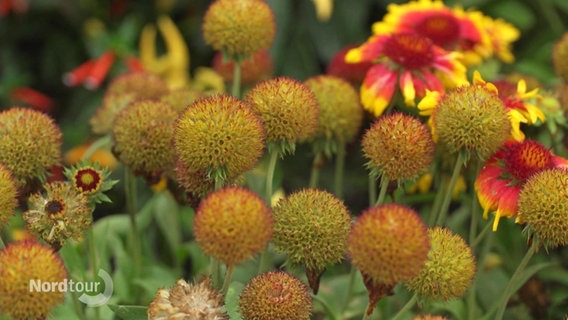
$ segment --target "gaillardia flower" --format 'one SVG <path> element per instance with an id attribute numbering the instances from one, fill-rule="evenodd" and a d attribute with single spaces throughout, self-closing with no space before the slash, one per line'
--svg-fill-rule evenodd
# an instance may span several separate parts
<path id="1" fill-rule="evenodd" d="M 538 142 L 531 140 L 526 140 L 522 142 L 509 141 L 489 158 L 477 176 L 475 183 L 475 189 L 477 193 L 479 201 L 484 210 L 484 218 L 487 219 L 489 211 L 494 211 L 495 217 L 493 225 L 493 231 L 497 229 L 500 217 L 513 217 L 517 215 L 518 211 L 518 198 L 522 187 L 531 176 L 543 170 L 558 167 L 568 167 L 568 160 L 562 158 L 554 155 L 546 148 Z"/>
<path id="2" fill-rule="evenodd" d="M 178 113 L 167 103 L 154 99 L 140 99 L 128 105 L 117 114 L 112 130 L 114 142 L 113 151 L 121 162 L 131 169 L 135 173 L 154 181 L 158 179 L 162 174 L 173 170 L 175 163 L 175 154 L 173 146 L 173 137 Z"/>
<path id="3" fill-rule="evenodd" d="M 353 225 L 348 240 L 348 249 L 353 265 L 357 267 L 363 275 L 369 277 L 373 282 L 392 285 L 409 280 L 418 275 L 425 265 L 430 247 L 427 229 L 418 214 L 410 208 L 397 204 L 387 204 L 369 208 L 363 212 Z"/>
<path id="4" fill-rule="evenodd" d="M 384 115 L 377 120 L 365 134 L 361 142 L 364 155 L 369 161 L 367 165 L 373 175 L 377 177 L 383 174 L 387 176 L 389 180 L 405 180 L 414 179 L 426 171 L 433 159 L 434 153 L 434 144 L 429 128 L 418 119 L 412 116 L 401 113 L 393 113 L 395 114 Z"/>
<path id="5" fill-rule="evenodd" d="M 328 265 L 338 263 L 344 258 L 347 248 L 347 237 L 349 233 L 351 220 L 349 211 L 341 200 L 328 192 L 315 189 L 304 189 L 291 194 L 284 199 L 280 200 L 273 210 L 274 218 L 274 229 L 273 242 L 277 251 L 286 253 L 291 262 L 305 264 L 308 277 L 312 289 L 317 293 L 319 277 Z"/>
<path id="6" fill-rule="evenodd" d="M 0 112 L 0 163 L 2 163 L 11 171 L 13 176 L 20 191 L 29 183 L 39 179 L 43 179 L 47 177 L 48 171 L 51 167 L 60 163 L 61 157 L 62 134 L 60 129 L 53 120 L 52 118 L 41 112 L 26 108 L 16 107 L 11 108 Z"/>
<path id="7" fill-rule="evenodd" d="M 531 237 L 534 236 L 536 241 L 540 241 L 547 248 L 552 248 L 568 245 L 568 234 L 566 231 L 568 228 L 568 170 L 565 166 L 564 168 L 553 168 L 543 170 L 529 177 L 527 181 L 521 190 L 518 200 L 518 218 L 522 223 L 526 223 Z"/>
<path id="8" fill-rule="evenodd" d="M 10 216 L 11 217 L 14 214 L 15 210 L 18 205 L 18 191 L 15 180 L 13 179 L 12 174 L 8 168 L 2 164 L 0 164 L 0 232 Z"/>
<path id="9" fill-rule="evenodd" d="M 33 240 L 13 242 L 0 251 L 0 315 L 7 315 L 15 320 L 46 319 L 53 308 L 64 301 L 64 293 L 57 290 L 53 291 L 34 291 L 30 289 L 30 281 L 53 282 L 63 282 L 67 276 L 63 261 L 52 249 Z"/>
<path id="10" fill-rule="evenodd" d="M 217 289 L 213 287 L 209 278 L 205 278 L 194 284 L 190 284 L 180 278 L 171 289 L 159 289 L 154 299 L 150 304 L 148 308 L 148 320 L 154 320 L 183 319 L 210 320 L 229 320 L 224 304 L 224 297 Z"/>
<path id="11" fill-rule="evenodd" d="M 214 181 L 221 182 L 233 179 L 253 167 L 262 154 L 264 146 L 265 130 L 261 120 L 251 109 L 247 103 L 228 95 L 217 95 L 197 100 L 180 115 L 175 126 L 174 142 L 177 159 L 182 162 L 186 169 L 190 172 L 205 172 L 208 179 Z"/>
<path id="12" fill-rule="evenodd" d="M 287 77 L 279 77 L 260 82 L 247 93 L 245 100 L 251 107 L 254 112 L 262 119 L 266 132 L 266 142 L 270 150 L 274 150 L 283 155 L 289 152 L 293 153 L 295 149 L 295 143 L 304 141 L 312 137 L 315 133 L 318 126 L 318 121 L 319 111 L 317 98 L 307 85 L 295 80 Z"/>
<path id="13" fill-rule="evenodd" d="M 309 294 L 308 287 L 298 279 L 287 273 L 280 271 L 272 271 L 261 274 L 255 277 L 245 286 L 240 295 L 239 300 L 239 310 L 244 320 L 309 320 L 312 312 L 312 299 Z"/>
<path id="14" fill-rule="evenodd" d="M 89 206 L 87 197 L 78 191 L 68 182 L 55 182 L 44 185 L 45 192 L 31 195 L 28 200 L 29 204 L 29 209 L 23 213 L 23 219 L 27 222 L 25 227 L 58 250 L 70 237 L 81 242 L 86 229 L 91 226 L 92 220 L 92 210 Z"/>
<path id="15" fill-rule="evenodd" d="M 434 140 L 439 141 L 446 147 L 450 153 L 465 151 L 469 154 L 474 154 L 482 159 L 486 159 L 501 146 L 512 132 L 511 119 L 504 103 L 499 97 L 495 86 L 482 80 L 477 70 L 474 74 L 474 83 L 457 87 L 444 94 L 429 90 L 425 98 L 421 100 L 418 106 L 421 115 L 432 115 L 429 119 Z"/>
<path id="16" fill-rule="evenodd" d="M 230 58 L 239 60 L 256 52 L 262 49 L 267 49 L 273 42 L 276 28 L 274 15 L 269 5 L 263 0 L 216 0 L 209 7 L 203 18 L 203 23 L 202 27 L 204 40 L 216 50 L 221 51 Z"/>
<path id="17" fill-rule="evenodd" d="M 418 275 L 407 282 L 407 287 L 421 297 L 431 300 L 440 301 L 446 301 L 463 296 L 472 282 L 476 267 L 475 261 L 471 249 L 461 237 L 444 228 L 437 227 L 428 230 L 429 237 L 431 246 L 425 266 Z"/>
<path id="18" fill-rule="evenodd" d="M 98 162 L 93 163 L 91 164 L 88 160 L 84 160 L 69 168 L 65 168 L 64 173 L 65 176 L 77 191 L 86 195 L 92 204 L 103 202 L 110 202 L 112 201 L 103 193 L 113 188 L 111 187 L 119 181 L 109 179 L 111 171 L 105 167 L 101 167 Z"/>
<path id="19" fill-rule="evenodd" d="M 336 52 L 329 63 L 326 70 L 326 74 L 334 76 L 341 78 L 358 87 L 363 81 L 369 68 L 371 68 L 373 64 L 369 61 L 364 61 L 357 63 L 348 63 L 345 61 L 345 57 L 350 50 L 357 47 L 353 45 L 349 45 Z"/>
<path id="20" fill-rule="evenodd" d="M 240 187 L 227 187 L 210 193 L 200 204 L 196 212 L 194 223 L 194 229 L 196 241 L 204 252 L 209 255 L 231 267 L 250 258 L 264 249 L 271 238 L 273 219 L 268 206 L 260 197 L 251 191 Z"/>
<path id="21" fill-rule="evenodd" d="M 452 87 L 462 84 L 466 81 L 465 74 L 466 70 L 459 60 L 460 54 L 456 52 L 449 52 L 436 45 L 431 39 L 416 33 L 399 33 L 391 34 L 374 35 L 365 43 L 359 47 L 349 51 L 345 58 L 348 63 L 356 63 L 367 61 L 376 63 L 368 71 L 360 90 L 361 100 L 364 108 L 379 117 L 391 102 L 394 93 L 398 84 L 406 105 L 414 106 L 416 97 L 424 97 L 426 90 L 441 92 L 444 91 L 444 85 L 439 74 L 448 82 L 447 86 Z"/>

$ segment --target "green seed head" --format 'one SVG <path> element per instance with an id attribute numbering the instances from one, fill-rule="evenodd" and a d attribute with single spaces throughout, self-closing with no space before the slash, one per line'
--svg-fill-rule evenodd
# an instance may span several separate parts
<path id="1" fill-rule="evenodd" d="M 568 245 L 568 209 L 568 170 L 564 168 L 553 168 L 544 170 L 535 174 L 528 179 L 521 190 L 518 200 L 518 218 L 520 222 L 526 223 L 530 233 L 535 236 L 537 240 L 542 241 L 545 246 L 551 248 Z"/>
<path id="2" fill-rule="evenodd" d="M 431 300 L 437 300 L 446 301 L 463 296 L 468 288 L 471 284 L 476 268 L 474 257 L 470 248 L 461 237 L 444 228 L 437 227 L 428 231 L 431 247 L 425 267 L 420 271 L 419 275 L 408 281 L 407 286 L 410 290 L 415 292 L 422 297 Z"/>
<path id="3" fill-rule="evenodd" d="M 298 279 L 291 275 L 281 271 L 271 271 L 255 277 L 245 286 L 241 293 L 239 301 L 239 310 L 244 320 L 309 320 L 311 315 L 312 301 L 307 286 Z"/>
<path id="4" fill-rule="evenodd" d="M 0 163 L 2 163 L 10 170 L 19 190 L 21 190 L 29 183 L 38 179 L 42 179 L 46 177 L 50 168 L 55 165 L 59 164 L 61 160 L 61 143 L 62 134 L 59 128 L 51 118 L 45 114 L 35 110 L 17 107 L 14 107 L 0 112 Z"/>
<path id="5" fill-rule="evenodd" d="M 427 170 L 434 156 L 434 143 L 429 129 L 419 120 L 411 116 L 400 113 L 381 116 L 365 134 L 362 141 L 362 146 L 365 157 L 369 159 L 368 166 L 374 175 L 384 174 L 391 180 L 401 180 L 414 179 Z"/>
<path id="6" fill-rule="evenodd" d="M 430 244 L 426 227 L 416 212 L 408 207 L 396 204 L 387 204 L 367 209 L 357 220 L 352 227 L 348 242 L 348 250 L 353 264 L 364 274 L 370 277 L 374 282 L 392 285 L 409 280 L 418 275 L 425 265 L 430 248 Z"/>
<path id="7" fill-rule="evenodd" d="M 273 211 L 275 222 L 273 240 L 276 250 L 287 254 L 292 262 L 305 264 L 307 269 L 317 271 L 323 271 L 328 264 L 334 264 L 341 261 L 346 253 L 346 242 L 350 227 L 350 214 L 342 201 L 328 192 L 315 189 L 305 189 L 294 193 L 279 201 Z"/>

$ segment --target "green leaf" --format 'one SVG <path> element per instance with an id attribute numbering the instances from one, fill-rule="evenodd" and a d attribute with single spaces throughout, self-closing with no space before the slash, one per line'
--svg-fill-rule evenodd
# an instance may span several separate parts
<path id="1" fill-rule="evenodd" d="M 165 238 L 172 253 L 176 253 L 177 252 L 181 242 L 181 236 L 179 212 L 179 208 L 177 202 L 168 191 L 156 194 L 156 198 L 153 210 L 155 219 L 160 230 Z"/>
<path id="2" fill-rule="evenodd" d="M 229 286 L 226 296 L 225 301 L 226 309 L 230 319 L 233 320 L 241 320 L 242 318 L 238 310 L 239 303 L 238 302 L 240 293 L 245 285 L 239 282 L 232 282 Z"/>
<path id="3" fill-rule="evenodd" d="M 109 305 L 109 308 L 120 318 L 126 320 L 147 320 L 148 318 L 147 311 L 147 307 L 143 306 L 115 305 Z"/>

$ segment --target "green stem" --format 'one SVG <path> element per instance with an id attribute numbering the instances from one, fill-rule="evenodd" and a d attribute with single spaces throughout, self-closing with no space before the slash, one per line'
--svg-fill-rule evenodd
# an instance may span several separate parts
<path id="1" fill-rule="evenodd" d="M 334 188 L 336 197 L 341 199 L 343 196 L 344 171 L 346 154 L 345 147 L 345 143 L 339 143 L 336 155 L 335 172 L 334 176 L 335 182 Z"/>
<path id="2" fill-rule="evenodd" d="M 417 301 L 417 294 L 414 294 L 411 298 L 398 312 L 391 320 L 397 320 L 402 319 L 402 318 L 406 312 L 410 310 L 415 304 Z"/>
<path id="3" fill-rule="evenodd" d="M 377 198 L 377 184 L 376 179 L 374 175 L 370 174 L 369 177 L 369 206 L 373 206 Z"/>
<path id="4" fill-rule="evenodd" d="M 383 173 L 381 176 L 380 191 L 379 195 L 374 205 L 375 206 L 377 206 L 383 204 L 389 184 L 390 181 L 387 175 Z"/>
<path id="5" fill-rule="evenodd" d="M 344 314 L 343 313 L 349 304 L 351 297 L 355 280 L 357 269 L 353 264 L 351 264 L 350 269 L 348 284 L 346 290 L 346 295 L 340 310 L 340 314 Z"/>
<path id="6" fill-rule="evenodd" d="M 363 315 L 361 319 L 361 320 L 365 320 L 369 319 L 370 315 L 367 314 L 367 309 L 368 311 L 370 307 L 371 309 L 371 303 L 369 302 L 364 310 Z"/>
<path id="7" fill-rule="evenodd" d="M 221 271 L 220 264 L 214 257 L 210 257 L 210 262 L 209 269 L 213 286 L 219 288 L 220 284 L 220 275 Z"/>
<path id="8" fill-rule="evenodd" d="M 231 90 L 233 96 L 239 98 L 240 98 L 241 75 L 241 63 L 240 59 L 235 59 L 233 60 L 234 64 L 233 75 L 232 92 Z"/>
<path id="9" fill-rule="evenodd" d="M 98 150 L 104 146 L 109 145 L 112 141 L 111 137 L 110 135 L 106 135 L 96 140 L 92 143 L 89 146 L 83 155 L 81 159 L 84 160 L 88 159 Z"/>
<path id="10" fill-rule="evenodd" d="M 5 244 L 2 238 L 1 233 L 0 236 L 0 249 L 1 249 L 5 248 Z"/>
<path id="11" fill-rule="evenodd" d="M 316 301 L 317 301 L 322 305 L 330 319 L 335 320 L 341 320 L 341 318 L 331 307 L 324 299 L 317 295 L 311 294 L 312 298 Z"/>
<path id="12" fill-rule="evenodd" d="M 272 152 L 269 152 L 269 159 L 267 171 L 266 175 L 265 190 L 265 199 L 268 205 L 271 205 L 271 201 L 273 193 L 273 182 L 275 170 L 279 153 L 274 151 L 270 151 Z"/>
<path id="13" fill-rule="evenodd" d="M 478 234 L 476 238 L 472 241 L 470 239 L 470 246 L 472 249 L 476 248 L 484 237 L 487 233 L 492 227 L 492 223 L 488 222 L 481 232 Z"/>
<path id="14" fill-rule="evenodd" d="M 93 280 L 95 280 L 97 276 L 98 269 L 99 269 L 96 251 L 95 247 L 95 240 L 94 235 L 93 228 L 89 228 L 87 236 L 88 238 L 89 253 L 91 265 L 92 273 Z M 100 309 L 99 307 L 95 307 L 95 313 L 94 318 L 95 320 L 99 320 L 100 318 Z"/>
<path id="15" fill-rule="evenodd" d="M 125 171 L 125 178 L 124 182 L 125 186 L 125 194 L 127 210 L 130 222 L 130 236 L 132 255 L 134 266 L 134 273 L 133 278 L 135 279 L 141 276 L 142 263 L 141 258 L 141 245 L 137 227 L 136 214 L 136 205 L 137 201 L 136 182 L 135 177 L 131 171 L 126 168 Z"/>
<path id="16" fill-rule="evenodd" d="M 323 156 L 322 152 L 318 152 L 315 156 L 313 162 L 311 170 L 309 185 L 310 188 L 316 188 L 318 184 L 319 179 L 320 169 L 321 163 Z"/>
<path id="17" fill-rule="evenodd" d="M 234 270 L 234 266 L 230 265 L 232 266 L 227 266 L 227 267 L 222 287 L 221 292 L 223 295 L 226 295 L 229 285 L 231 281 L 232 275 Z"/>
<path id="18" fill-rule="evenodd" d="M 458 154 L 449 185 L 446 186 L 445 194 L 440 211 L 437 216 L 436 225 L 440 225 L 440 226 L 444 224 L 448 213 L 449 206 L 451 201 L 453 190 L 457 181 L 463 165 L 465 164 L 466 157 L 464 152 L 459 152 Z"/>
<path id="19" fill-rule="evenodd" d="M 532 245 L 527 251 L 525 255 L 519 264 L 508 283 L 504 291 L 500 300 L 500 304 L 496 315 L 495 320 L 500 320 L 502 319 L 509 300 L 513 293 L 513 289 L 519 284 L 519 277 L 536 251 L 538 245 L 538 241 L 533 241 Z"/>
<path id="20" fill-rule="evenodd" d="M 72 292 L 73 297 L 72 302 L 73 300 L 73 307 L 75 311 L 76 315 L 78 315 L 81 320 L 87 320 L 87 318 L 85 314 L 85 311 L 80 303 L 79 298 L 79 293 L 75 291 Z"/>
<path id="21" fill-rule="evenodd" d="M 221 178 L 216 175 L 215 177 L 214 184 L 214 190 L 218 190 L 224 187 L 224 179 Z"/>

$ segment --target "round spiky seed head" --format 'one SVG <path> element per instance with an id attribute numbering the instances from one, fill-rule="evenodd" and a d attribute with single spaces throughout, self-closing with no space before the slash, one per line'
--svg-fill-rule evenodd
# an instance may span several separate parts
<path id="1" fill-rule="evenodd" d="M 249 258 L 263 250 L 268 243 L 272 234 L 273 219 L 269 208 L 261 198 L 251 191 L 240 187 L 227 187 L 209 194 L 200 204 L 196 212 L 194 223 L 195 238 L 201 249 L 207 254 L 229 266 L 233 266 Z"/>
<path id="2" fill-rule="evenodd" d="M 286 77 L 279 77 L 264 81 L 258 84 L 249 91 L 245 99 L 252 109 L 263 121 L 266 131 L 266 138 L 268 146 L 285 145 L 293 145 L 297 142 L 304 141 L 312 137 L 318 126 L 319 109 L 317 100 L 313 92 L 304 84 L 296 80 Z M 292 150 L 281 150 L 285 153 Z"/>
<path id="3" fill-rule="evenodd" d="M 363 212 L 353 225 L 348 239 L 348 250 L 353 264 L 364 274 L 370 277 L 374 282 L 392 285 L 409 280 L 417 275 L 424 268 L 430 247 L 427 230 L 419 215 L 413 210 L 400 204 L 387 204 L 370 208 Z"/>
<path id="4" fill-rule="evenodd" d="M 203 97 L 203 93 L 199 91 L 192 89 L 188 87 L 183 87 L 181 88 L 173 89 L 164 94 L 159 96 L 159 100 L 169 104 L 175 110 L 180 114 L 189 106 L 199 98 Z"/>
<path id="5" fill-rule="evenodd" d="M 204 320 L 229 320 L 224 304 L 224 297 L 217 289 L 213 287 L 209 278 L 205 278 L 194 284 L 190 284 L 180 278 L 171 289 L 159 289 L 154 299 L 150 304 L 148 308 L 148 320 L 154 320 L 181 319 Z"/>
<path id="6" fill-rule="evenodd" d="M 268 48 L 274 40 L 276 27 L 274 15 L 269 5 L 263 0 L 216 0 L 209 7 L 203 19 L 202 31 L 205 41 L 215 49 L 234 59 L 240 59 L 250 55 L 262 49 Z"/>
<path id="7" fill-rule="evenodd" d="M 7 221 L 9 217 L 13 215 L 18 204 L 18 191 L 15 180 L 13 179 L 11 171 L 7 167 L 0 163 L 0 232 Z"/>
<path id="8" fill-rule="evenodd" d="M 433 132 L 435 136 L 439 137 L 439 141 L 447 147 L 452 154 L 463 150 L 477 155 L 482 160 L 487 158 L 503 145 L 511 130 L 510 120 L 505 105 L 497 94 L 480 85 L 464 85 L 456 88 L 446 93 L 433 113 L 432 118 Z"/>
<path id="9" fill-rule="evenodd" d="M 2 163 L 10 170 L 19 190 L 21 190 L 29 183 L 35 180 L 45 178 L 51 168 L 60 163 L 62 157 L 61 152 L 62 139 L 62 134 L 60 129 L 50 117 L 43 113 L 35 110 L 18 107 L 14 107 L 0 112 L 0 163 Z"/>
<path id="10" fill-rule="evenodd" d="M 130 104 L 117 114 L 112 131 L 114 140 L 113 150 L 119 160 L 138 174 L 148 177 L 156 177 L 165 172 L 173 170 L 175 162 L 175 153 L 173 147 L 173 140 L 175 124 L 178 114 L 170 105 L 155 99 L 141 99 Z"/>
<path id="11" fill-rule="evenodd" d="M 239 300 L 239 310 L 244 320 L 309 320 L 311 315 L 312 307 L 312 299 L 309 293 L 308 288 L 304 283 L 290 274 L 280 271 L 271 271 L 257 276 L 250 281 L 244 288 L 241 293 Z"/>
<path id="12" fill-rule="evenodd" d="M 237 177 L 254 166 L 263 153 L 265 132 L 262 122 L 245 102 L 228 95 L 217 95 L 198 100 L 184 111 L 177 121 L 174 137 L 177 159 L 182 162 L 190 172 L 206 172 L 208 179 L 214 181 L 218 179 L 225 180 Z"/>
<path id="13" fill-rule="evenodd" d="M 530 233 L 533 235 L 547 247 L 552 248 L 568 245 L 568 209 L 568 169 L 562 168 L 555 168 L 551 169 L 546 169 L 531 176 L 522 188 L 518 200 L 518 218 L 520 222 L 526 223 Z"/>
<path id="14" fill-rule="evenodd" d="M 425 266 L 418 275 L 407 282 L 407 287 L 422 297 L 430 300 L 445 301 L 463 296 L 470 285 L 471 285 L 476 268 L 475 261 L 471 249 L 462 238 L 458 235 L 445 228 L 436 227 L 428 230 L 429 237 L 431 246 Z"/>
<path id="15" fill-rule="evenodd" d="M 381 116 L 365 134 L 362 141 L 362 146 L 364 155 L 369 161 L 367 165 L 375 176 L 384 174 L 391 180 L 403 180 L 414 179 L 426 171 L 433 159 L 434 153 L 434 143 L 429 129 L 419 120 L 412 116 L 398 113 Z"/>
<path id="16" fill-rule="evenodd" d="M 568 32 L 565 32 L 559 40 L 554 44 L 552 54 L 552 58 L 554 67 L 556 74 L 560 77 L 565 81 L 568 81 Z"/>
<path id="17" fill-rule="evenodd" d="M 305 83 L 315 94 L 319 104 L 320 111 L 318 128 L 314 137 L 315 140 L 325 144 L 341 144 L 348 143 L 354 140 L 359 132 L 362 123 L 364 112 L 360 102 L 359 96 L 353 86 L 346 81 L 338 77 L 326 75 L 322 75 L 307 79 Z"/>
<path id="18" fill-rule="evenodd" d="M 1 315 L 7 315 L 16 320 L 39 319 L 46 319 L 53 308 L 64 301 L 64 293 L 59 291 L 38 291 L 30 290 L 30 281 L 53 282 L 63 282 L 67 276 L 63 262 L 59 256 L 50 248 L 32 240 L 10 243 L 0 251 L 0 311 Z"/>
<path id="19" fill-rule="evenodd" d="M 158 76 L 154 74 L 145 72 L 134 72 L 121 75 L 113 79 L 105 92 L 102 105 L 97 109 L 95 115 L 90 119 L 90 123 L 93 133 L 103 135 L 111 132 L 114 120 L 117 114 L 130 103 L 139 99 L 150 98 L 155 98 L 168 92 L 167 84 Z"/>
<path id="20" fill-rule="evenodd" d="M 273 242 L 277 251 L 286 253 L 292 262 L 305 264 L 307 269 L 317 271 L 323 271 L 328 264 L 334 264 L 340 262 L 346 255 L 346 243 L 350 228 L 350 213 L 342 201 L 327 191 L 315 189 L 304 189 L 291 194 L 287 197 L 279 201 L 273 211 L 275 223 L 274 228 Z"/>
<path id="21" fill-rule="evenodd" d="M 77 191 L 70 183 L 58 181 L 44 185 L 45 192 L 31 195 L 28 200 L 29 204 L 29 209 L 23 213 L 23 217 L 29 230 L 54 247 L 57 248 L 63 245 L 67 239 L 72 238 L 81 242 L 85 231 L 91 226 L 92 220 L 92 210 L 89 206 L 88 198 L 83 194 Z"/>

